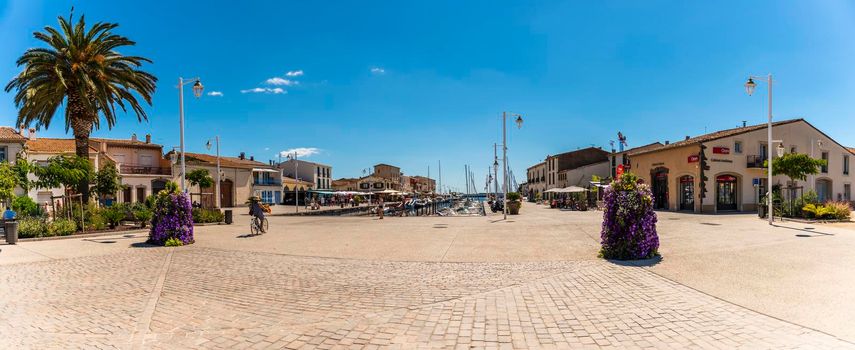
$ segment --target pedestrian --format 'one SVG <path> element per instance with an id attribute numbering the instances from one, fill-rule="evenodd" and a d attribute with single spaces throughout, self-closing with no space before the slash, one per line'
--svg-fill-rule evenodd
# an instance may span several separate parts
<path id="1" fill-rule="evenodd" d="M 380 198 L 378 202 L 378 212 L 379 218 L 381 221 L 384 217 L 384 214 L 385 206 L 384 202 L 382 198 Z"/>

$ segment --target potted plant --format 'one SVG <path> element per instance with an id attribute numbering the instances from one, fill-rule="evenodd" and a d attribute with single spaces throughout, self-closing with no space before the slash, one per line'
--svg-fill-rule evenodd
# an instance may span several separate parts
<path id="1" fill-rule="evenodd" d="M 507 192 L 508 206 L 508 210 L 509 214 L 514 215 L 518 215 L 521 205 L 521 195 L 517 192 Z"/>

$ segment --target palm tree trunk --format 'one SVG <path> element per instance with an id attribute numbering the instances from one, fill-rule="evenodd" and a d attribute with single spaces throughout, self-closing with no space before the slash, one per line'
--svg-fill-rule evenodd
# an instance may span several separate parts
<path id="1" fill-rule="evenodd" d="M 92 128 L 92 120 L 85 117 L 74 117 L 71 124 L 75 140 L 75 153 L 77 156 L 89 160 L 89 138 Z M 89 181 L 87 176 L 77 186 L 76 191 L 81 194 L 84 204 L 89 202 Z"/>

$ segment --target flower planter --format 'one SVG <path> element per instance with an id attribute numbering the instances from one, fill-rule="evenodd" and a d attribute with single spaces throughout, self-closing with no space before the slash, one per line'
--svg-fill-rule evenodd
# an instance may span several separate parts
<path id="1" fill-rule="evenodd" d="M 519 201 L 509 201 L 507 205 L 508 205 L 508 210 L 509 214 L 514 215 L 518 215 L 521 207 L 521 202 Z"/>

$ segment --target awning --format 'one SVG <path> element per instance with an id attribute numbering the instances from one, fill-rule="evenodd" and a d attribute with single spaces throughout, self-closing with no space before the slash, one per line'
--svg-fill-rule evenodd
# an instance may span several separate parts
<path id="1" fill-rule="evenodd" d="M 561 192 L 566 193 L 570 193 L 585 192 L 588 190 L 586 189 L 581 187 L 575 186 L 571 186 L 561 189 Z"/>
<path id="2" fill-rule="evenodd" d="M 252 171 L 255 172 L 267 172 L 278 173 L 278 170 L 273 169 L 259 168 L 253 168 Z"/>
<path id="3" fill-rule="evenodd" d="M 331 191 L 321 190 L 309 190 L 308 192 L 321 194 L 325 194 L 330 195 L 335 194 L 335 193 Z"/>

